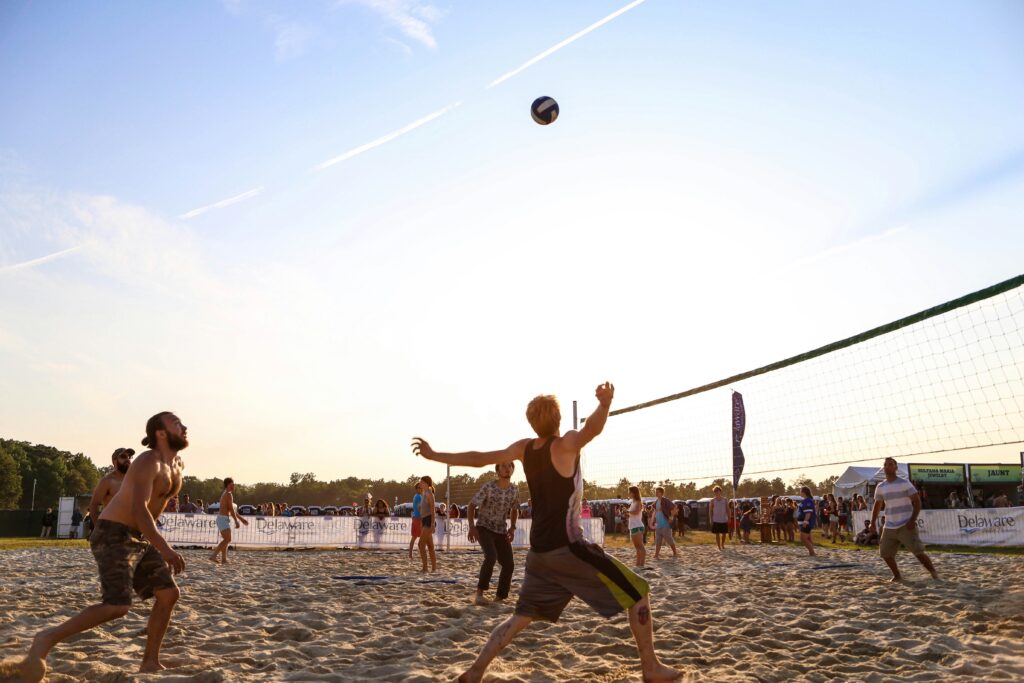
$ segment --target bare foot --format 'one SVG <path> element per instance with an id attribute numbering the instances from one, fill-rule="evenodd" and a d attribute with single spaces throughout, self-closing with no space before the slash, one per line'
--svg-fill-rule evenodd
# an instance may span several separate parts
<path id="1" fill-rule="evenodd" d="M 644 672 L 643 677 L 644 683 L 656 683 L 676 680 L 682 677 L 682 672 L 667 666 L 663 664 L 659 663 L 656 669 L 651 672 Z"/>
<path id="2" fill-rule="evenodd" d="M 457 678 L 458 683 L 477 683 L 482 681 L 482 674 L 474 672 L 472 668 L 459 676 L 458 680 Z"/>
<path id="3" fill-rule="evenodd" d="M 902 577 L 898 575 L 892 577 L 889 581 L 891 583 L 898 583 L 902 582 Z"/>
<path id="4" fill-rule="evenodd" d="M 474 605 L 481 606 L 486 606 L 491 603 L 481 594 L 477 593 L 474 600 Z"/>
<path id="5" fill-rule="evenodd" d="M 17 667 L 18 676 L 24 681 L 34 683 L 43 679 L 47 672 L 45 659 L 54 644 L 48 629 L 38 633 L 34 638 L 31 646 L 24 660 L 19 663 Z"/>
<path id="6" fill-rule="evenodd" d="M 209 557 L 209 559 L 214 563 L 219 563 L 218 559 L 216 558 L 218 557 L 216 554 Z"/>
<path id="7" fill-rule="evenodd" d="M 164 670 L 166 667 L 158 661 L 143 661 L 138 672 L 143 673 L 149 673 Z"/>
<path id="8" fill-rule="evenodd" d="M 19 680 L 29 683 L 37 683 L 45 678 L 47 671 L 47 667 L 44 659 L 30 654 L 23 660 L 15 665 L 15 671 L 8 671 L 5 665 L 3 674 L 16 674 Z"/>

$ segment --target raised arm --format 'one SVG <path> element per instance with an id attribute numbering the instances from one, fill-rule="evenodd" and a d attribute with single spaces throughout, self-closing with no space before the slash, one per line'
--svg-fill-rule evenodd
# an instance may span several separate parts
<path id="1" fill-rule="evenodd" d="M 453 453 L 435 452 L 426 440 L 420 437 L 414 437 L 412 444 L 412 449 L 415 454 L 429 460 L 457 466 L 480 467 L 516 460 L 522 460 L 525 452 L 525 446 L 531 439 L 521 439 L 502 450 L 482 452 L 476 451 Z"/>
<path id="2" fill-rule="evenodd" d="M 610 408 L 614 395 L 614 385 L 607 382 L 598 386 L 595 393 L 599 405 L 584 422 L 583 427 L 578 431 L 573 430 L 566 433 L 562 438 L 563 447 L 574 454 L 583 448 L 602 432 L 607 420 Z"/>

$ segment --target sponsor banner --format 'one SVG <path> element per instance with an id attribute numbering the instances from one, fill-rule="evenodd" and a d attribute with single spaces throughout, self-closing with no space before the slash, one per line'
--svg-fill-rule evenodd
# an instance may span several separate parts
<path id="1" fill-rule="evenodd" d="M 741 447 L 741 443 L 745 432 L 745 424 L 746 420 L 743 399 L 741 394 L 733 391 L 732 398 L 733 469 L 733 493 L 737 490 L 739 480 L 745 465 L 745 458 Z"/>
<path id="2" fill-rule="evenodd" d="M 411 538 L 412 517 L 388 517 L 384 519 L 348 516 L 271 517 L 245 516 L 249 524 L 236 529 L 232 520 L 232 545 L 239 547 L 279 548 L 336 547 L 379 549 L 406 549 Z M 158 527 L 166 540 L 173 546 L 215 546 L 221 539 L 216 527 L 216 515 L 173 513 L 165 513 L 158 518 Z M 468 541 L 468 519 L 441 519 L 435 534 L 435 545 L 439 548 L 475 548 L 478 544 Z M 588 541 L 604 545 L 604 526 L 602 518 L 581 519 L 585 537 Z M 512 546 L 516 548 L 528 548 L 531 519 L 519 519 Z"/>
<path id="3" fill-rule="evenodd" d="M 1017 484 L 1021 483 L 1021 465 L 1015 464 L 996 465 L 975 464 L 971 464 L 970 469 L 970 479 L 972 483 L 1010 483 Z"/>
<path id="4" fill-rule="evenodd" d="M 960 484 L 965 483 L 965 470 L 963 465 L 941 465 L 919 464 L 908 464 L 909 480 L 918 483 L 937 483 Z"/>
<path id="5" fill-rule="evenodd" d="M 1007 508 L 959 509 L 949 510 L 922 510 L 917 521 L 920 536 L 922 541 L 927 544 L 982 546 L 1024 546 L 1024 507 Z M 855 532 L 863 529 L 865 520 L 870 520 L 870 511 L 857 511 L 853 513 Z"/>

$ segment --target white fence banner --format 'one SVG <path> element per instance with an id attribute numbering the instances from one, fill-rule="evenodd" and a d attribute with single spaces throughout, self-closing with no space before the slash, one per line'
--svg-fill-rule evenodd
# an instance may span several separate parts
<path id="1" fill-rule="evenodd" d="M 935 544 L 978 546 L 1024 546 L 1024 506 L 1011 508 L 992 508 L 937 510 L 922 510 L 917 521 L 920 537 L 923 542 Z M 858 511 L 853 513 L 855 533 L 862 530 L 865 520 L 870 520 L 870 511 Z"/>
<path id="2" fill-rule="evenodd" d="M 249 524 L 236 529 L 232 520 L 232 545 L 239 547 L 285 548 L 335 547 L 381 549 L 406 549 L 411 538 L 411 517 L 388 517 L 381 520 L 375 517 L 333 516 L 270 517 L 245 516 Z M 166 540 L 173 546 L 214 546 L 221 541 L 216 526 L 216 516 L 204 514 L 164 513 L 158 520 L 158 527 Z M 476 543 L 468 540 L 468 519 L 443 519 L 435 533 L 435 546 L 440 549 L 465 549 L 478 547 Z M 604 542 L 604 526 L 602 518 L 582 519 L 585 539 L 601 546 Z M 528 548 L 531 519 L 519 519 L 512 548 Z"/>

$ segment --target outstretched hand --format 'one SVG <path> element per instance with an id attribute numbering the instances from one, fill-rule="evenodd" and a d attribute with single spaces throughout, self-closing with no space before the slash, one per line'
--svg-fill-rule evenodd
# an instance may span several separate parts
<path id="1" fill-rule="evenodd" d="M 434 460 L 435 453 L 426 440 L 420 437 L 415 437 L 412 442 L 412 451 L 418 456 L 423 457 L 429 460 Z"/>
<path id="2" fill-rule="evenodd" d="M 606 382 L 597 386 L 595 394 L 600 404 L 606 406 L 610 405 L 614 395 L 614 386 L 610 382 Z"/>

